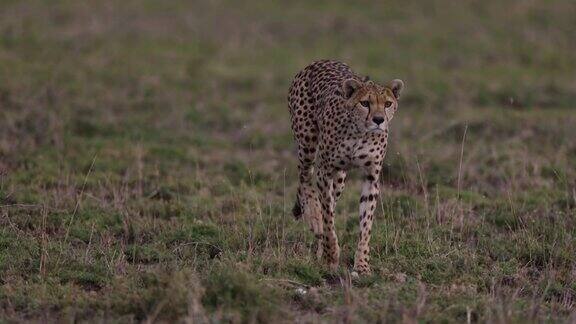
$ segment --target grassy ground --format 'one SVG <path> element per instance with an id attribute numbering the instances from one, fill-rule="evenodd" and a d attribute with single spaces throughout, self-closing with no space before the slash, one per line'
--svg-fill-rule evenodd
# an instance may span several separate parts
<path id="1" fill-rule="evenodd" d="M 574 39 L 576 5 L 571 1 L 389 1 L 380 4 L 293 0 L 288 6 L 262 1 L 3 1 L 0 5 L 0 317 L 8 321 L 174 321 L 386 321 L 576 321 L 576 43 Z M 341 272 L 335 276 L 314 259 L 311 233 L 290 215 L 296 186 L 296 161 L 285 98 L 291 77 L 305 65 L 318 58 L 340 59 L 375 80 L 405 79 L 407 88 L 393 125 L 372 243 L 373 276 L 352 283 L 348 275 L 357 235 L 359 183 L 353 175 L 338 206 L 337 227 L 343 250 Z"/>

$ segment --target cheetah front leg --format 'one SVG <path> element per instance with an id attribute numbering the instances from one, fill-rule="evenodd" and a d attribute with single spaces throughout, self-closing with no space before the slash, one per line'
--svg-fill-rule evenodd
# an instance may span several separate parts
<path id="1" fill-rule="evenodd" d="M 359 274 L 368 274 L 371 272 L 369 264 L 369 255 L 370 249 L 369 244 L 373 220 L 373 216 L 380 190 L 378 178 L 380 166 L 378 162 L 375 167 L 373 167 L 366 171 L 366 176 L 363 183 L 359 209 L 360 219 L 360 235 L 354 261 L 354 270 Z"/>
<path id="2" fill-rule="evenodd" d="M 319 167 L 317 179 L 317 184 L 320 194 L 320 198 L 323 220 L 324 239 L 323 242 L 323 255 L 330 268 L 331 271 L 337 271 L 340 252 L 335 226 L 334 216 L 335 210 L 335 202 L 333 180 L 333 172 Z"/>
<path id="3" fill-rule="evenodd" d="M 335 174 L 333 183 L 335 203 L 337 203 L 344 189 L 345 183 L 346 178 L 347 174 L 345 170 L 337 170 Z"/>

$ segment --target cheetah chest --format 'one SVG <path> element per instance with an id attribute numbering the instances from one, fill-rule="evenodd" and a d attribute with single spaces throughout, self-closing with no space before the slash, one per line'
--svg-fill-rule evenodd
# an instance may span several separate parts
<path id="1" fill-rule="evenodd" d="M 357 167 L 369 167 L 374 164 L 380 163 L 385 156 L 387 144 L 387 133 L 373 133 L 357 139 L 347 139 L 340 142 L 337 147 L 334 153 L 333 160 L 334 162 L 333 167 L 337 169 L 341 169 L 345 170 Z"/>

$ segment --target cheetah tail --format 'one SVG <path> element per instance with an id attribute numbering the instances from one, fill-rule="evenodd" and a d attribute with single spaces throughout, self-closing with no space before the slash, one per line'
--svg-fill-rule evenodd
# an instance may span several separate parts
<path id="1" fill-rule="evenodd" d="M 295 219 L 300 220 L 303 214 L 303 212 L 302 207 L 299 200 L 297 198 L 292 210 L 292 213 L 295 218 Z"/>

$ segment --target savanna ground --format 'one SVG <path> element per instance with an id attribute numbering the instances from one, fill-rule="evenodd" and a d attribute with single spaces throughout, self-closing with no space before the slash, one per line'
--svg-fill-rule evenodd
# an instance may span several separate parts
<path id="1" fill-rule="evenodd" d="M 301 321 L 493 321 L 576 321 L 576 19 L 576 4 L 572 1 L 401 1 L 345 3 L 294 0 L 287 5 L 261 1 L 29 1 L 3 1 L 0 5 L 0 317 L 7 321 Z M 287 88 L 295 72 L 319 57 L 341 59 L 378 82 L 402 77 L 407 87 L 393 125 L 372 242 L 373 276 L 351 281 L 349 275 L 358 228 L 359 181 L 353 175 L 337 208 L 337 228 L 342 247 L 341 272 L 335 275 L 314 259 L 311 233 L 290 215 L 297 182 L 295 148 L 291 135 L 286 100 Z"/>

